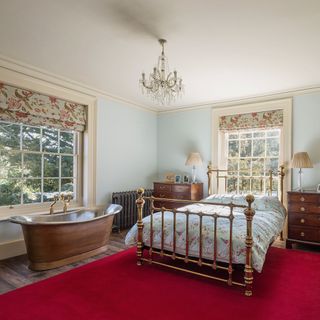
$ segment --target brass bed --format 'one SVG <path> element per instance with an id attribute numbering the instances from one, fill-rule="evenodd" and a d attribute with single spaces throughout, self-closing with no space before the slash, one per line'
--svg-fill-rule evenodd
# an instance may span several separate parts
<path id="1" fill-rule="evenodd" d="M 246 296 L 252 296 L 252 290 L 253 278 L 252 253 L 253 239 L 252 222 L 256 211 L 253 207 L 254 197 L 251 193 L 246 196 L 246 205 L 237 205 L 233 203 L 226 203 L 198 201 L 157 198 L 152 196 L 150 197 L 144 197 L 144 191 L 141 187 L 138 191 L 138 198 L 136 202 L 138 210 L 137 231 L 137 264 L 141 265 L 145 262 L 158 265 L 217 280 L 233 285 L 244 287 Z M 244 276 L 243 280 L 237 281 L 233 278 L 234 269 L 232 256 L 233 226 L 233 222 L 234 216 L 233 211 L 236 207 L 242 209 L 246 219 L 245 255 Z M 194 204 L 200 203 L 205 205 L 229 207 L 229 215 L 209 214 L 202 212 L 182 211 L 175 209 L 158 208 L 153 205 L 156 200 L 181 203 L 181 205 Z M 229 236 L 229 250 L 228 254 L 229 258 L 227 263 L 218 261 L 217 258 L 217 219 L 228 219 L 230 223 Z M 212 217 L 213 225 L 212 229 L 213 235 L 213 254 L 212 259 L 204 259 L 202 255 L 202 219 L 206 216 Z M 199 216 L 199 257 L 189 256 L 189 215 L 195 215 Z M 283 198 L 284 166 L 281 166 L 277 172 L 268 171 L 268 177 L 265 175 L 261 175 L 261 180 L 268 184 L 268 195 L 273 195 L 274 178 L 279 179 L 278 190 L 277 195 L 283 205 Z M 186 226 L 185 254 L 183 255 L 176 252 L 176 217 L 177 213 L 185 213 Z M 173 245 L 170 251 L 164 249 L 164 212 L 171 212 L 173 216 Z M 219 180 L 223 179 L 226 185 L 226 181 L 232 177 L 227 170 L 213 169 L 209 163 L 207 172 L 208 178 L 208 187 L 209 195 L 212 195 L 212 188 L 213 176 L 215 173 L 216 181 L 216 189 L 219 190 Z M 143 244 L 143 230 L 144 226 L 143 217 L 143 208 L 146 200 L 151 202 L 150 211 L 150 224 L 149 245 Z M 161 212 L 161 247 L 157 248 L 153 247 L 153 216 L 155 212 Z M 187 264 L 197 265 L 196 269 L 192 268 L 188 268 Z M 208 273 L 208 267 L 214 270 L 213 274 Z M 207 272 L 202 271 L 202 266 L 207 267 Z M 219 274 L 224 272 L 224 276 Z M 180 263 L 173 262 L 178 260 Z M 250 179 L 254 177 L 245 177 Z"/>

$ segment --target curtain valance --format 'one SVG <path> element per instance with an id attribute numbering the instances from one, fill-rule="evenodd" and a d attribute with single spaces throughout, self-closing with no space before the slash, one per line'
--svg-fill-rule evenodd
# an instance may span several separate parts
<path id="1" fill-rule="evenodd" d="M 222 116 L 219 119 L 219 129 L 226 131 L 246 129 L 264 128 L 283 127 L 283 110 L 281 109 L 279 110 L 275 110 L 249 113 L 232 115 Z"/>
<path id="2" fill-rule="evenodd" d="M 0 120 L 6 121 L 23 123 L 31 125 L 40 125 L 71 130 L 84 131 L 86 123 L 86 109 L 84 105 L 78 104 L 54 97 L 41 94 L 25 89 L 20 88 L 5 84 L 0 82 Z"/>

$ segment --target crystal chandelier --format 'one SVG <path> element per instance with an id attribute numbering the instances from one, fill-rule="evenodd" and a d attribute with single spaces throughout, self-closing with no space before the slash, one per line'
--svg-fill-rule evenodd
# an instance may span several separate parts
<path id="1" fill-rule="evenodd" d="M 172 102 L 177 98 L 181 97 L 183 90 L 182 79 L 177 76 L 177 71 L 169 72 L 168 60 L 164 52 L 164 45 L 167 41 L 163 39 L 159 39 L 159 42 L 162 47 L 162 52 L 158 59 L 158 63 L 156 67 L 154 67 L 153 72 L 149 76 L 149 80 L 146 80 L 145 73 L 142 73 L 142 77 L 140 80 L 141 85 L 143 94 L 149 95 L 153 100 L 158 102 L 163 105 L 168 105 Z"/>

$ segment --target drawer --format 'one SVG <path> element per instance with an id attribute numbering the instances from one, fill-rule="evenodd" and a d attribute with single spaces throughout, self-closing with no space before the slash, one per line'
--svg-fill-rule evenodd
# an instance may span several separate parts
<path id="1" fill-rule="evenodd" d="M 320 242 L 320 229 L 318 228 L 311 228 L 296 226 L 289 226 L 288 238 L 293 239 L 315 242 Z"/>
<path id="2" fill-rule="evenodd" d="M 172 191 L 176 193 L 190 193 L 190 191 L 191 185 L 172 185 Z"/>
<path id="3" fill-rule="evenodd" d="M 295 213 L 291 213 L 290 211 L 289 215 L 288 220 L 289 218 L 289 225 L 293 225 L 308 226 L 320 227 L 320 214 L 313 214 Z"/>
<path id="4" fill-rule="evenodd" d="M 184 193 L 172 192 L 171 194 L 173 199 L 188 200 L 190 200 L 190 193 Z"/>
<path id="5" fill-rule="evenodd" d="M 320 206 L 316 204 L 306 203 L 289 203 L 288 208 L 289 212 L 304 213 L 309 213 L 320 214 Z"/>
<path id="6" fill-rule="evenodd" d="M 153 194 L 154 197 L 161 198 L 170 198 L 168 199 L 175 198 L 173 197 L 171 192 L 163 191 L 155 191 Z"/>
<path id="7" fill-rule="evenodd" d="M 302 204 L 305 203 L 320 203 L 320 194 L 312 194 L 294 193 L 288 193 L 288 202 L 293 202 Z"/>
<path id="8" fill-rule="evenodd" d="M 165 191 L 166 192 L 171 192 L 171 188 L 172 186 L 171 184 L 155 183 L 154 184 L 154 192 L 161 192 Z"/>
<path id="9" fill-rule="evenodd" d="M 155 201 L 154 203 L 154 207 L 159 208 L 157 209 L 161 209 L 163 207 L 167 209 L 171 209 L 176 208 L 182 205 L 180 204 L 179 204 L 172 202 L 159 201 Z"/>

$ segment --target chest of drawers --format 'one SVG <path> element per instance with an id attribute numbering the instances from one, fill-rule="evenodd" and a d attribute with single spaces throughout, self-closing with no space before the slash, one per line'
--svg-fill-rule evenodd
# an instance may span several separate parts
<path id="1" fill-rule="evenodd" d="M 179 184 L 180 183 L 174 183 L 154 182 L 154 196 L 158 198 L 163 198 L 185 200 L 191 200 L 198 201 L 203 198 L 203 183 L 187 184 L 183 183 Z M 181 207 L 188 204 L 172 202 L 167 202 L 165 200 L 161 201 L 155 201 L 154 205 L 159 208 L 164 207 L 170 209 Z"/>
<path id="2" fill-rule="evenodd" d="M 310 192 L 288 192 L 288 238 L 286 242 L 286 247 L 291 248 L 293 243 L 300 243 L 309 244 L 320 245 L 320 193 Z"/>

